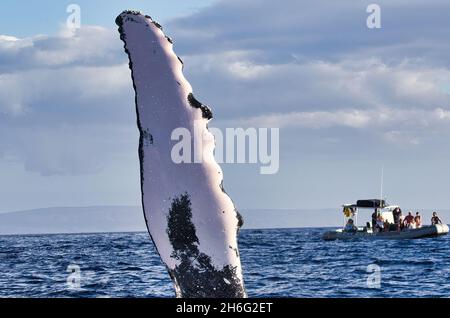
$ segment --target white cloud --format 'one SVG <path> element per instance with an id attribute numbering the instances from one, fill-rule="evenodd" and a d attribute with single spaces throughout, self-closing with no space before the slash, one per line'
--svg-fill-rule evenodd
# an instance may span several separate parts
<path id="1" fill-rule="evenodd" d="M 327 128 L 335 126 L 339 126 L 355 128 L 360 128 L 367 127 L 371 121 L 371 113 L 357 110 L 350 110 L 348 111 L 343 111 L 331 112 L 327 111 L 311 112 L 298 112 L 279 114 L 274 114 L 264 115 L 242 120 L 241 124 L 245 126 L 266 127 L 276 127 L 280 128 L 291 127 L 314 128 L 314 129 Z"/>
<path id="2" fill-rule="evenodd" d="M 402 145 L 408 145 L 415 146 L 419 145 L 421 141 L 419 137 L 415 136 L 409 132 L 401 131 L 397 131 L 393 130 L 395 131 L 389 131 L 384 133 L 383 136 L 385 140 L 391 143 Z"/>
<path id="3" fill-rule="evenodd" d="M 353 127 L 370 131 L 371 124 L 374 120 L 392 124 L 409 127 L 408 120 L 418 125 L 407 129 L 419 130 L 428 125 L 438 124 L 441 131 L 446 131 L 446 126 L 434 115 L 437 109 L 450 109 L 450 65 L 447 58 L 450 48 L 445 42 L 450 24 L 444 12 L 450 9 L 450 3 L 443 1 L 419 2 L 391 1 L 381 1 L 383 24 L 382 30 L 370 31 L 365 24 L 367 2 L 356 5 L 351 1 L 328 2 L 316 1 L 301 2 L 286 0 L 281 7 L 277 2 L 265 0 L 246 2 L 227 0 L 189 17 L 175 20 L 168 28 L 175 39 L 175 47 L 186 62 L 186 70 L 194 88 L 205 102 L 212 106 L 218 120 L 223 119 L 231 125 L 241 117 L 241 122 L 253 121 L 285 125 L 321 128 L 340 127 Z M 197 31 L 203 35 L 197 37 Z"/>
<path id="4" fill-rule="evenodd" d="M 405 58 L 420 58 L 425 64 L 448 65 L 447 51 L 449 47 L 444 40 L 447 36 L 450 22 L 446 13 L 450 8 L 450 3 L 444 0 L 436 1 L 377 0 L 382 10 L 382 28 L 378 30 L 368 30 L 366 23 L 366 6 L 372 2 L 364 1 L 356 3 L 352 0 L 328 1 L 307 0 L 303 1 L 285 0 L 281 6 L 278 2 L 268 0 L 248 1 L 244 2 L 237 0 L 222 0 L 216 4 L 191 16 L 173 21 L 168 27 L 171 33 L 176 33 L 177 43 L 181 42 L 181 49 L 188 53 L 202 53 L 221 52 L 225 50 L 260 49 L 267 53 L 265 58 L 274 61 L 284 61 L 293 54 L 301 59 L 313 59 L 336 60 L 354 57 L 365 59 L 374 56 L 393 61 L 399 61 Z"/>
<path id="5" fill-rule="evenodd" d="M 252 63 L 248 61 L 236 61 L 238 62 L 233 62 L 228 65 L 228 70 L 233 77 L 241 79 L 257 79 L 271 74 L 272 68 L 270 65 L 257 65 Z"/>
<path id="6" fill-rule="evenodd" d="M 427 67 L 406 59 L 399 64 L 390 65 L 378 59 L 328 61 L 314 60 L 300 62 L 295 60 L 289 63 L 275 64 L 254 62 L 262 52 L 245 52 L 245 54 L 231 54 L 221 53 L 186 57 L 186 68 L 196 87 L 204 94 L 213 106 L 217 103 L 226 110 L 226 117 L 252 117 L 266 114 L 276 113 L 345 111 L 352 108 L 353 112 L 369 110 L 427 109 L 450 108 L 450 97 L 444 85 L 450 83 L 450 71 L 443 67 Z"/>
<path id="7" fill-rule="evenodd" d="M 240 124 L 245 126 L 266 127 L 274 127 L 283 128 L 290 127 L 311 128 L 315 129 L 335 127 L 345 127 L 357 129 L 371 129 L 376 128 L 381 130 L 390 129 L 394 126 L 401 128 L 412 129 L 417 131 L 429 128 L 434 129 L 439 128 L 439 125 L 446 125 L 450 124 L 450 110 L 446 110 L 439 108 L 432 110 L 403 109 L 397 110 L 388 109 L 372 110 L 359 110 L 355 109 L 332 111 L 302 112 L 282 113 L 277 113 L 257 116 L 240 120 Z"/>
<path id="8" fill-rule="evenodd" d="M 124 136 L 132 136 L 136 131 L 131 79 L 126 56 L 123 51 L 123 46 L 116 32 L 99 27 L 86 26 L 74 32 L 62 31 L 55 36 L 37 36 L 25 39 L 20 39 L 8 36 L 0 36 L 0 134 L 0 145 L 2 155 L 23 162 L 26 169 L 46 175 L 72 175 L 95 173 L 105 165 L 112 157 L 120 155 L 135 139 L 124 140 Z"/>
<path id="9" fill-rule="evenodd" d="M 74 31 L 63 28 L 56 36 L 38 35 L 27 38 L 17 38 L 10 36 L 0 35 L 0 72 L 14 72 L 21 69 L 29 70 L 39 68 L 62 67 L 75 64 L 79 65 L 110 65 L 124 60 L 122 53 L 122 48 L 120 40 L 117 36 L 116 31 L 96 26 L 84 26 Z"/>
<path id="10" fill-rule="evenodd" d="M 185 62 L 185 70 L 198 98 L 212 107 L 218 122 L 223 121 L 234 127 L 238 124 L 332 130 L 328 135 L 319 137 L 337 139 L 341 136 L 332 129 L 343 127 L 371 133 L 373 127 L 386 136 L 385 141 L 409 139 L 398 136 L 417 136 L 431 130 L 446 133 L 450 107 L 450 72 L 444 58 L 434 55 L 438 47 L 444 51 L 438 54 L 447 56 L 450 48 L 442 43 L 441 32 L 448 23 L 439 16 L 422 30 L 405 21 L 405 25 L 394 30 L 369 35 L 362 20 L 354 20 L 360 10 L 365 15 L 365 8 L 354 7 L 349 1 L 342 4 L 329 4 L 325 11 L 324 5 L 311 1 L 307 8 L 295 1 L 287 1 L 283 6 L 271 1 L 240 2 L 231 0 L 221 2 L 187 18 L 176 19 L 167 29 L 175 41 L 175 49 Z M 68 135 L 93 125 L 105 144 L 112 132 L 101 131 L 111 122 L 121 127 L 135 128 L 135 122 L 131 81 L 123 46 L 116 31 L 94 26 L 85 26 L 73 33 L 63 29 L 57 36 L 38 36 L 22 39 L 11 36 L 0 36 L 0 126 L 11 131 L 9 142 L 0 141 L 4 153 L 14 154 L 35 171 L 62 173 L 82 173 L 82 159 L 76 169 L 61 163 L 63 158 L 54 154 L 59 162 L 48 160 L 34 160 L 40 164 L 30 164 L 41 140 L 51 142 L 55 147 L 42 146 L 50 153 L 63 145 L 59 141 L 44 137 L 35 139 L 32 147 L 23 142 L 21 147 L 30 147 L 29 151 L 19 149 L 14 140 L 26 140 L 22 131 L 24 126 L 31 127 L 37 132 L 36 136 L 45 136 L 46 127 L 52 126 L 62 140 L 71 140 L 75 150 L 86 151 L 81 142 L 76 142 Z M 392 10 L 399 13 L 401 0 L 388 4 Z M 95 165 L 86 159 L 85 171 L 90 172 Z M 268 19 L 260 19 L 261 12 L 271 13 Z M 64 124 L 78 129 L 73 130 L 62 128 Z M 432 2 L 437 6 L 448 6 L 442 2 Z"/>

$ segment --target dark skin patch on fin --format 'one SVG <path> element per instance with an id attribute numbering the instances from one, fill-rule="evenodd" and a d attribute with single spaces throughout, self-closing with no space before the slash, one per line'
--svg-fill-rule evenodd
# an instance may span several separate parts
<path id="1" fill-rule="evenodd" d="M 167 233 L 173 249 L 172 257 L 180 261 L 180 264 L 176 266 L 174 270 L 169 270 L 171 275 L 178 286 L 178 297 L 201 298 L 238 298 L 245 297 L 245 292 L 236 273 L 237 268 L 230 265 L 225 266 L 221 269 L 217 269 L 213 266 L 211 257 L 201 252 L 198 247 L 199 243 L 195 226 L 192 222 L 192 209 L 189 193 L 185 193 L 173 200 L 167 218 L 168 224 Z"/>

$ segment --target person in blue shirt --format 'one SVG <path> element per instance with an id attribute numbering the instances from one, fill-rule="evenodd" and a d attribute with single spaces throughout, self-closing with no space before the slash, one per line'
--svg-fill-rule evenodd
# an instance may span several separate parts
<path id="1" fill-rule="evenodd" d="M 349 232 L 352 233 L 357 232 L 357 228 L 354 224 L 354 223 L 353 219 L 349 219 L 347 222 L 347 223 L 344 229 L 345 232 Z"/>

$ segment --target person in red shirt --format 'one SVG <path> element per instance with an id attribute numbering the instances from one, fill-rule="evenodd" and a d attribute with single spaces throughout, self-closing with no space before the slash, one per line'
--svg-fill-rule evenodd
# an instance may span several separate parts
<path id="1" fill-rule="evenodd" d="M 408 228 L 411 228 L 414 224 L 414 216 L 413 216 L 411 211 L 410 211 L 403 221 L 405 226 Z"/>

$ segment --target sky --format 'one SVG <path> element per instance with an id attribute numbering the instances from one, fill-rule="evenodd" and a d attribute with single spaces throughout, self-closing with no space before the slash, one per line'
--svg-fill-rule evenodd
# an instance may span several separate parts
<path id="1" fill-rule="evenodd" d="M 226 190 L 240 209 L 305 209 L 330 208 L 359 199 L 380 196 L 380 172 L 384 166 L 384 195 L 389 202 L 412 208 L 442 209 L 450 207 L 450 102 L 450 2 L 441 0 L 420 1 L 414 0 L 377 1 L 381 9 L 381 29 L 367 29 L 367 6 L 374 1 L 307 1 L 285 0 L 278 2 L 265 0 L 127 1 L 126 8 L 121 1 L 76 1 L 81 9 L 81 28 L 71 33 L 65 28 L 67 5 L 75 1 L 5 1 L 0 2 L 0 11 L 5 13 L 0 22 L 0 212 L 59 206 L 140 205 L 139 170 L 137 151 L 138 136 L 131 78 L 114 19 L 125 8 L 139 9 L 162 24 L 166 33 L 175 41 L 174 50 L 185 61 L 185 75 L 192 85 L 197 98 L 214 110 L 214 127 L 272 127 L 280 129 L 280 170 L 274 175 L 262 175 L 257 164 L 223 164 Z"/>

